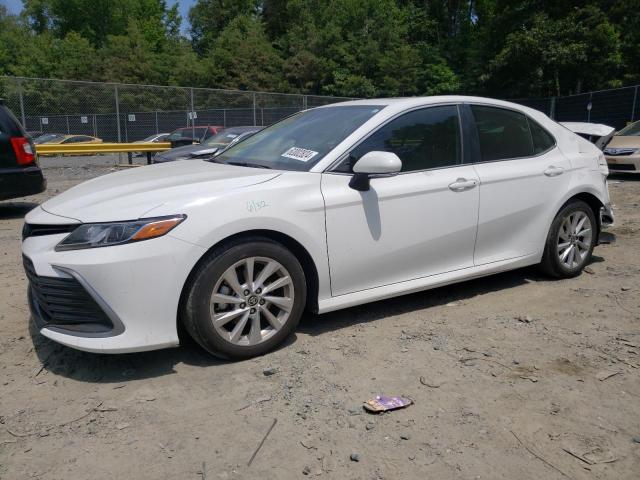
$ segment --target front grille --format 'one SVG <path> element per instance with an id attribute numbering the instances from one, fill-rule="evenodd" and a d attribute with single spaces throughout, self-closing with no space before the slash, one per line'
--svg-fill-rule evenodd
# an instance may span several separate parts
<path id="1" fill-rule="evenodd" d="M 604 151 L 605 155 L 614 156 L 628 156 L 632 154 L 637 150 L 639 149 L 636 148 L 606 148 Z"/>
<path id="2" fill-rule="evenodd" d="M 608 168 L 611 170 L 617 170 L 634 171 L 636 167 L 632 164 L 616 164 L 608 163 Z"/>
<path id="3" fill-rule="evenodd" d="M 77 228 L 80 224 L 52 225 L 48 225 L 34 224 L 24 223 L 22 231 L 22 238 L 23 240 L 29 237 L 35 236 L 52 235 L 56 234 L 69 233 Z"/>
<path id="4" fill-rule="evenodd" d="M 30 291 L 29 302 L 37 324 L 39 328 L 48 327 L 54 327 L 74 333 L 87 333 L 94 334 L 105 333 L 113 330 L 113 324 L 106 314 L 82 285 L 74 278 L 47 277 L 38 275 L 30 259 L 23 257 L 24 268 L 29 282 Z"/>

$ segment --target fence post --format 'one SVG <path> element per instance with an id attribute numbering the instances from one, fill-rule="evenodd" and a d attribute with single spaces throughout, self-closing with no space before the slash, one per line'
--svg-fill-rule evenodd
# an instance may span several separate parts
<path id="1" fill-rule="evenodd" d="M 253 124 L 254 126 L 257 125 L 256 120 L 256 95 L 257 94 L 253 93 Z"/>
<path id="2" fill-rule="evenodd" d="M 223 127 L 226 127 L 226 109 L 223 109 Z"/>
<path id="3" fill-rule="evenodd" d="M 589 98 L 589 102 L 587 106 L 587 112 L 588 110 L 587 118 L 587 122 L 590 123 L 591 119 L 592 101 L 592 93 L 590 93 Z"/>
<path id="4" fill-rule="evenodd" d="M 631 122 L 635 121 L 634 120 L 635 114 L 635 109 L 637 98 L 638 89 L 638 85 L 636 85 L 634 90 L 634 94 L 632 107 L 631 118 Z"/>
<path id="5" fill-rule="evenodd" d="M 121 143 L 121 135 L 120 116 L 119 105 L 118 86 L 114 84 L 115 104 L 116 111 L 117 129 L 117 137 L 118 143 Z M 121 156 L 119 153 L 119 157 Z"/>
<path id="6" fill-rule="evenodd" d="M 65 115 L 66 120 L 67 134 L 70 134 L 69 115 Z"/>
<path id="7" fill-rule="evenodd" d="M 556 97 L 551 97 L 550 106 L 550 110 L 549 115 L 551 119 L 555 120 L 556 112 Z"/>
<path id="8" fill-rule="evenodd" d="M 156 109 L 155 114 L 155 133 L 158 134 L 159 134 L 158 117 L 158 112 Z"/>
<path id="9" fill-rule="evenodd" d="M 188 116 L 191 117 L 192 129 L 192 138 L 195 138 L 195 118 L 193 117 L 193 113 L 195 109 L 194 106 L 194 93 L 193 88 L 190 88 L 190 110 L 191 114 Z"/>
<path id="10" fill-rule="evenodd" d="M 26 119 L 24 105 L 23 92 L 21 79 L 17 79 L 18 92 L 19 96 L 19 101 L 21 113 L 22 124 L 24 129 L 28 130 L 26 123 Z"/>
<path id="11" fill-rule="evenodd" d="M 303 95 L 303 110 L 306 110 L 308 107 L 308 97 L 307 95 Z"/>

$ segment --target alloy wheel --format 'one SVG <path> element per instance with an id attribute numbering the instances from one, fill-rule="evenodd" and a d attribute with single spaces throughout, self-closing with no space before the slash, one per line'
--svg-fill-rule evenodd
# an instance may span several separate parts
<path id="1" fill-rule="evenodd" d="M 557 241 L 557 252 L 560 263 L 567 269 L 574 269 L 582 265 L 589 253 L 592 245 L 593 233 L 591 222 L 588 215 L 582 211 L 575 211 L 568 214 L 563 220 L 560 226 Z"/>
<path id="2" fill-rule="evenodd" d="M 225 271 L 215 284 L 210 301 L 210 311 L 212 324 L 218 333 L 226 340 L 234 345 L 251 346 L 259 344 L 269 339 L 286 324 L 294 304 L 294 291 L 292 278 L 288 271 L 276 260 L 265 257 L 248 257 L 235 263 Z"/>

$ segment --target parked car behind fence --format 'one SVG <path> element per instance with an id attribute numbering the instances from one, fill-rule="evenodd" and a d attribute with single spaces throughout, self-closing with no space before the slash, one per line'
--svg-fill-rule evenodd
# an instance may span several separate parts
<path id="1" fill-rule="evenodd" d="M 627 173 L 640 172 L 640 121 L 637 121 L 617 132 L 604 150 L 605 155 L 610 171 Z"/>
<path id="2" fill-rule="evenodd" d="M 154 163 L 162 163 L 171 161 L 209 157 L 214 155 L 231 144 L 240 141 L 250 135 L 265 128 L 260 126 L 242 126 L 240 127 L 233 127 L 225 129 L 201 143 L 194 145 L 187 145 L 175 148 L 155 155 L 154 159 Z"/>

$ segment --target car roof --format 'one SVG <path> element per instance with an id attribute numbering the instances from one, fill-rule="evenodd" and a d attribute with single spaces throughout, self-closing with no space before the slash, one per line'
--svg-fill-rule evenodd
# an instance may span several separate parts
<path id="1" fill-rule="evenodd" d="M 340 106 L 354 106 L 361 105 L 365 106 L 369 105 L 380 106 L 395 106 L 407 108 L 432 104 L 449 103 L 483 103 L 508 107 L 516 106 L 524 109 L 529 108 L 522 105 L 507 101 L 484 97 L 457 95 L 442 95 L 438 96 L 406 97 L 353 100 L 344 102 L 328 104 L 317 108 L 328 108 Z"/>
<path id="2" fill-rule="evenodd" d="M 385 107 L 385 111 L 387 115 L 399 113 L 407 109 L 418 107 L 425 107 L 431 105 L 459 103 L 484 104 L 490 106 L 514 109 L 527 114 L 537 120 L 544 119 L 548 120 L 549 118 L 546 114 L 540 111 L 521 104 L 507 101 L 484 97 L 457 95 L 442 95 L 440 96 L 406 97 L 400 98 L 386 98 L 355 100 L 325 105 L 315 108 L 332 108 L 342 106 L 376 106 Z"/>
<path id="3" fill-rule="evenodd" d="M 196 126 L 191 127 L 193 126 L 180 127 L 175 130 L 183 130 L 195 128 L 224 128 L 223 126 L 217 125 L 194 125 Z"/>
<path id="4" fill-rule="evenodd" d="M 247 131 L 260 130 L 266 127 L 262 126 L 235 126 L 233 127 L 227 127 L 220 133 L 246 132 L 244 131 Z"/>

